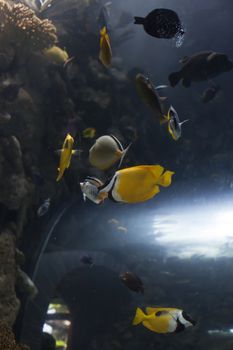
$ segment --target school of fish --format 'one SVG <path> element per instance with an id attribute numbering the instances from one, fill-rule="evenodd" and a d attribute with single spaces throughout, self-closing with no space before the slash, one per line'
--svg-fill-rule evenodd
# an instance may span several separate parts
<path id="1" fill-rule="evenodd" d="M 97 204 L 101 204 L 107 199 L 117 203 L 134 204 L 148 201 L 159 193 L 161 187 L 170 187 L 174 171 L 164 169 L 164 167 L 158 164 L 142 165 L 121 168 L 124 159 L 130 148 L 131 144 L 124 148 L 119 139 L 114 135 L 103 135 L 95 139 L 89 150 L 89 161 L 90 165 L 102 171 L 107 172 L 111 170 L 110 174 L 103 180 L 88 175 L 80 185 L 84 200 L 88 199 Z M 196 82 L 208 80 L 220 74 L 231 70 L 233 66 L 227 55 L 211 51 L 206 51 L 184 57 L 181 61 L 183 67 L 176 72 L 171 73 L 168 78 L 170 85 L 174 88 L 181 80 L 184 87 L 190 87 L 192 82 Z M 167 84 L 155 86 L 148 76 L 140 73 L 135 76 L 136 89 L 141 100 L 150 110 L 154 118 L 162 127 L 166 125 L 168 134 L 173 140 L 178 141 L 182 135 L 181 125 L 189 120 L 180 121 L 178 114 L 172 104 L 167 101 L 167 96 L 160 96 L 159 91 L 168 88 Z M 141 308 L 137 308 L 132 322 L 134 326 L 141 324 L 146 328 L 155 333 L 177 333 L 195 325 L 195 321 L 182 309 L 170 307 L 146 307 L 145 313 Z M 169 9 L 154 9 L 146 17 L 134 17 L 135 25 L 142 25 L 147 34 L 156 38 L 165 39 L 171 39 L 184 36 L 185 31 L 177 13 Z M 106 69 L 110 68 L 112 63 L 111 28 L 109 24 L 109 9 L 112 2 L 108 2 L 102 7 L 98 21 L 100 27 L 99 60 Z M 66 169 L 70 167 L 72 155 L 80 154 L 81 150 L 73 149 L 75 140 L 69 132 L 65 137 L 61 150 L 56 151 L 60 157 L 56 181 L 60 181 L 64 175 Z M 142 280 L 134 273 L 130 271 L 121 272 L 119 277 L 123 284 L 132 291 L 144 293 L 144 286 Z M 211 101 L 219 91 L 219 86 L 213 85 L 202 93 L 201 100 L 205 103 Z M 95 128 L 90 127 L 82 131 L 83 138 L 93 140 L 98 132 Z M 42 216 L 48 211 L 50 204 L 50 198 L 47 198 L 38 210 L 38 216 Z M 85 255 L 81 259 L 82 263 L 90 266 L 94 265 L 92 257 Z M 68 57 L 66 52 L 60 52 L 61 60 L 66 63 Z M 126 13 L 120 24 L 124 26 L 125 19 L 128 23 L 128 17 Z M 53 59 L 53 53 L 50 48 L 46 53 Z"/>

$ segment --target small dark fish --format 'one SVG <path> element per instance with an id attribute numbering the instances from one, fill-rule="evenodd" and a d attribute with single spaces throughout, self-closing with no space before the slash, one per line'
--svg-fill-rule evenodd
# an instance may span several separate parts
<path id="1" fill-rule="evenodd" d="M 127 272 L 122 273 L 120 276 L 121 281 L 123 282 L 125 286 L 129 288 L 131 290 L 135 292 L 142 292 L 140 293 L 144 294 L 144 288 L 143 283 L 139 277 L 135 274 L 127 271 Z"/>
<path id="2" fill-rule="evenodd" d="M 222 73 L 230 71 L 233 67 L 233 64 L 226 54 L 219 53 L 211 51 L 206 51 L 195 54 L 190 57 L 185 57 L 180 61 L 183 65 L 180 71 L 172 73 L 169 76 L 170 85 L 173 87 L 177 85 L 181 79 L 183 86 L 188 87 L 191 85 L 191 82 L 196 82 L 208 80 Z"/>
<path id="3" fill-rule="evenodd" d="M 201 97 L 201 99 L 203 103 L 207 103 L 214 99 L 218 93 L 220 89 L 220 86 L 213 86 L 208 88 L 203 92 L 203 93 Z"/>
<path id="4" fill-rule="evenodd" d="M 48 212 L 51 202 L 51 199 L 49 198 L 48 197 L 38 209 L 37 211 L 37 215 L 40 217 L 44 215 Z"/>
<path id="5" fill-rule="evenodd" d="M 171 39 L 178 35 L 183 35 L 184 33 L 180 20 L 177 14 L 173 10 L 160 8 L 161 9 L 156 9 L 149 13 L 145 18 L 141 17 L 135 17 L 135 24 L 140 24 L 144 26 L 146 33 L 154 37 L 159 38 Z"/>
<path id="6" fill-rule="evenodd" d="M 83 255 L 80 260 L 83 264 L 88 265 L 91 267 L 92 265 L 93 267 L 93 258 L 91 256 L 87 255 Z"/>

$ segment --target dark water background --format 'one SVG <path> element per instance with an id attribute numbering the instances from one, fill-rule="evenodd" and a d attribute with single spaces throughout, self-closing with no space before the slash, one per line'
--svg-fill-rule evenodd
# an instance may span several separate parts
<path id="1" fill-rule="evenodd" d="M 233 73 L 229 72 L 213 80 L 222 87 L 219 96 L 206 106 L 200 100 L 201 92 L 210 85 L 206 82 L 195 84 L 186 89 L 181 84 L 166 91 L 179 114 L 181 120 L 188 118 L 189 122 L 183 126 L 183 137 L 177 142 L 168 139 L 167 134 L 154 123 L 149 112 L 137 97 L 133 81 L 125 86 L 110 92 L 114 101 L 119 101 L 117 111 L 122 117 L 121 103 L 127 94 L 130 113 L 139 138 L 133 144 L 130 159 L 125 161 L 127 165 L 159 163 L 176 173 L 172 187 L 162 190 L 158 196 L 148 203 L 136 205 L 118 205 L 107 202 L 101 206 L 83 202 L 79 194 L 62 202 L 42 221 L 38 231 L 43 232 L 42 249 L 35 268 L 34 262 L 30 267 L 40 295 L 26 305 L 21 322 L 21 340 L 35 350 L 40 349 L 41 332 L 45 322 L 48 304 L 56 300 L 65 303 L 70 311 L 69 350 L 152 350 L 156 349 L 173 350 L 231 350 L 233 346 L 233 273 L 232 269 L 233 219 L 232 193 L 233 187 L 233 111 L 232 88 Z M 202 50 L 212 50 L 226 53 L 233 60 L 233 28 L 232 24 L 233 4 L 230 0 L 193 1 L 189 0 L 165 1 L 113 0 L 111 11 L 112 24 L 116 21 L 122 10 L 130 12 L 134 16 L 144 16 L 153 9 L 159 7 L 170 8 L 178 12 L 187 32 L 183 45 L 178 49 L 171 40 L 161 40 L 149 37 L 140 26 L 128 25 L 135 31 L 132 38 L 113 49 L 114 54 L 121 58 L 119 71 L 129 72 L 135 68 L 144 72 L 157 84 L 166 84 L 168 75 L 180 68 L 179 59 Z M 180 334 L 158 335 L 140 326 L 132 328 L 131 323 L 136 307 L 153 305 L 183 308 L 198 321 L 197 326 Z M 141 276 L 145 286 L 145 295 L 141 296 L 127 290 L 119 279 L 119 272 L 130 270 Z M 94 267 L 83 266 L 79 258 L 84 254 L 92 255 L 94 262 Z M 107 127 L 104 119 L 98 118 L 98 126 L 104 134 L 111 127 L 110 122 Z M 30 250 L 30 244 L 25 243 L 25 251 Z M 64 1 L 64 9 L 71 2 Z M 111 219 L 117 220 L 117 224 L 111 223 Z M 126 229 L 119 231 L 119 225 Z M 81 177 L 87 174 L 82 170 Z"/>

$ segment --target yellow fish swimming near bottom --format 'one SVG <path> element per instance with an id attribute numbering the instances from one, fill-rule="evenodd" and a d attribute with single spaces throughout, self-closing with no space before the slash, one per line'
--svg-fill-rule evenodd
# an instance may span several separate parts
<path id="1" fill-rule="evenodd" d="M 175 308 L 156 308 L 146 307 L 146 314 L 139 308 L 137 308 L 135 316 L 133 320 L 133 325 L 137 325 L 141 323 L 143 324 L 143 326 L 156 333 L 177 333 L 182 331 L 189 327 L 193 326 L 197 323 L 192 320 L 190 316 L 186 314 L 186 312 L 182 310 Z"/>
<path id="2" fill-rule="evenodd" d="M 58 175 L 56 181 L 60 181 L 63 176 L 65 169 L 69 168 L 71 160 L 72 155 L 76 155 L 79 154 L 80 151 L 76 150 L 73 150 L 74 139 L 73 138 L 70 134 L 67 134 L 63 144 L 62 149 L 56 151 L 56 153 L 60 155 L 60 161 L 58 169 Z"/>
<path id="3" fill-rule="evenodd" d="M 117 171 L 110 181 L 102 185 L 97 185 L 94 190 L 94 184 L 87 180 L 80 184 L 83 194 L 88 198 L 97 204 L 102 203 L 104 199 L 108 198 L 116 202 L 131 203 L 137 203 L 146 201 L 152 198 L 160 192 L 160 186 L 164 187 L 168 187 L 171 183 L 172 176 L 175 172 L 165 170 L 161 165 L 141 165 L 123 169 L 118 171 Z"/>

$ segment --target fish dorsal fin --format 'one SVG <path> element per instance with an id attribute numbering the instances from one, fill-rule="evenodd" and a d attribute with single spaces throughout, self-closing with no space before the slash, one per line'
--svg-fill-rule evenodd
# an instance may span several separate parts
<path id="1" fill-rule="evenodd" d="M 182 59 L 181 58 L 179 62 L 182 64 L 185 64 L 189 59 L 189 57 L 188 56 L 184 56 Z"/>
<path id="2" fill-rule="evenodd" d="M 128 151 L 128 150 L 130 147 L 132 143 L 130 143 L 125 150 L 122 151 L 122 154 L 120 162 L 118 168 L 120 168 L 123 160 L 125 156 Z"/>
<path id="3" fill-rule="evenodd" d="M 150 315 L 154 313 L 159 309 L 157 308 L 146 307 L 146 312 L 149 316 Z"/>
<path id="4" fill-rule="evenodd" d="M 217 53 L 216 52 L 212 52 L 211 54 L 207 56 L 207 61 L 209 62 L 217 56 Z"/>
<path id="5" fill-rule="evenodd" d="M 154 88 L 157 90 L 159 90 L 164 89 L 169 87 L 166 85 L 159 85 Z"/>
<path id="6" fill-rule="evenodd" d="M 118 147 L 120 150 L 120 151 L 124 151 L 124 149 L 121 143 L 117 138 L 116 136 L 115 138 L 115 136 L 111 134 L 110 137 L 112 137 L 112 138 L 116 143 Z"/>

